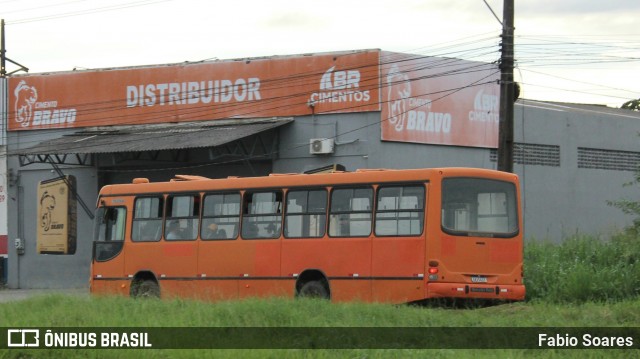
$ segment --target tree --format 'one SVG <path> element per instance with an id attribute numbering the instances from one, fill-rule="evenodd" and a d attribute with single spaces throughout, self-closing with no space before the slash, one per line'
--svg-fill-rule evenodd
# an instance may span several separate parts
<path id="1" fill-rule="evenodd" d="M 634 111 L 640 111 L 640 98 L 638 99 L 636 99 L 625 102 L 621 107 L 622 109 L 626 109 Z"/>

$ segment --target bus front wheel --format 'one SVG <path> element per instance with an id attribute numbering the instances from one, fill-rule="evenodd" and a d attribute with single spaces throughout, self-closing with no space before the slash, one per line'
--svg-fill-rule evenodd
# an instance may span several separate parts
<path id="1" fill-rule="evenodd" d="M 318 281 L 309 281 L 302 286 L 299 291 L 299 296 L 305 298 L 310 298 L 329 299 L 329 295 L 326 286 L 322 283 Z"/>

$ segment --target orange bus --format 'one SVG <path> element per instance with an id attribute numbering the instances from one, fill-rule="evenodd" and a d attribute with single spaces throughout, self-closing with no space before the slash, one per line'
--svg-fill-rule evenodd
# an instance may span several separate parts
<path id="1" fill-rule="evenodd" d="M 414 302 L 429 298 L 451 298 L 523 300 L 526 294 L 523 279 L 523 241 L 518 177 L 513 174 L 484 169 L 441 168 L 405 170 L 365 170 L 317 174 L 274 174 L 264 177 L 213 179 L 196 176 L 178 176 L 169 182 L 150 183 L 144 178 L 134 179 L 132 184 L 107 185 L 100 191 L 95 226 L 90 285 L 92 293 L 132 296 L 187 297 L 212 300 L 275 296 L 313 296 L 337 301 Z"/>

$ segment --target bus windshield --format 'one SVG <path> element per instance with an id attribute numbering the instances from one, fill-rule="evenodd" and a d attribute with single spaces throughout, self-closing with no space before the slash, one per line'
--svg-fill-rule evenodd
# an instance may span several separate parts
<path id="1" fill-rule="evenodd" d="M 445 232 L 455 235 L 468 236 L 514 237 L 518 232 L 517 201 L 515 184 L 496 180 L 476 178 L 449 178 L 443 180 L 442 201 L 442 227 Z"/>

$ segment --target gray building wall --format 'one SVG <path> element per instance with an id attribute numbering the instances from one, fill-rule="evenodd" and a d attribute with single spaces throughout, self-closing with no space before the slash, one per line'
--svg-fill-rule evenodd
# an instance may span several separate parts
<path id="1" fill-rule="evenodd" d="M 300 172 L 334 163 L 343 164 L 349 172 L 361 168 L 381 168 L 398 169 L 436 167 L 468 167 L 495 168 L 495 163 L 490 162 L 490 153 L 489 149 L 451 146 L 443 146 L 381 141 L 380 112 L 364 113 L 297 117 L 295 121 L 281 130 L 281 138 L 278 158 L 274 163 L 274 171 L 283 173 L 290 172 Z M 309 141 L 313 138 L 335 138 L 335 153 L 327 155 L 311 155 L 309 149 Z"/>
<path id="2" fill-rule="evenodd" d="M 73 288 L 88 286 L 92 241 L 91 237 L 93 222 L 79 205 L 77 211 L 77 247 L 74 255 L 49 255 L 36 253 L 36 231 L 39 223 L 37 189 L 40 181 L 58 177 L 51 165 L 33 164 L 21 168 L 17 156 L 8 156 L 8 165 L 12 173 L 8 186 L 9 205 L 8 218 L 8 233 L 10 241 L 8 268 L 8 285 L 12 288 Z M 61 166 L 63 173 L 76 176 L 78 193 L 92 210 L 97 196 L 97 170 L 91 167 L 69 167 Z M 55 131 L 30 131 L 8 134 L 8 146 L 10 150 L 29 147 L 41 141 L 61 136 L 66 131 L 58 130 Z M 23 239 L 26 253 L 18 255 L 13 245 L 15 238 Z"/>
<path id="3" fill-rule="evenodd" d="M 528 238 L 560 240 L 568 235 L 578 233 L 599 235 L 605 238 L 615 231 L 623 228 L 631 223 L 632 217 L 624 214 L 617 208 L 610 206 L 606 202 L 626 198 L 640 200 L 640 196 L 635 188 L 622 186 L 633 179 L 634 170 L 640 163 L 640 113 L 597 106 L 544 103 L 532 101 L 519 101 L 515 108 L 515 139 L 517 143 L 559 146 L 559 166 L 535 164 L 525 165 L 521 162 L 545 162 L 545 154 L 536 153 L 535 148 L 528 152 L 529 159 L 517 161 L 513 169 L 520 175 L 524 196 L 525 233 Z M 588 150 L 580 159 L 579 148 Z"/>

